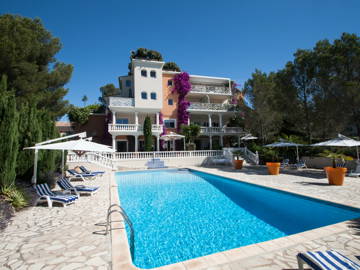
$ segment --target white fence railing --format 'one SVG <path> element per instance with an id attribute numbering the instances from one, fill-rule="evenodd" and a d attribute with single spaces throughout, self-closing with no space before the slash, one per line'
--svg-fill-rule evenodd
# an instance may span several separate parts
<path id="1" fill-rule="evenodd" d="M 108 127 L 108 131 L 111 132 L 142 132 L 143 130 L 143 126 L 138 124 L 109 124 Z M 161 125 L 152 124 L 152 132 L 159 133 L 161 133 L 163 129 L 163 126 Z"/>
<path id="2" fill-rule="evenodd" d="M 93 153 L 89 152 L 90 153 L 86 153 L 80 156 L 74 153 L 68 153 L 67 158 L 67 163 L 82 162 L 88 162 L 96 164 L 112 169 L 113 167 L 113 160 L 107 156 L 106 155 L 102 155 L 97 153 Z"/>
<path id="3" fill-rule="evenodd" d="M 135 103 L 134 98 L 115 97 L 114 97 L 109 97 L 109 106 L 116 107 L 134 107 Z"/>
<path id="4" fill-rule="evenodd" d="M 194 92 L 206 93 L 213 94 L 231 94 L 231 90 L 229 87 L 212 85 L 193 84 L 192 83 L 191 91 Z"/>
<path id="5" fill-rule="evenodd" d="M 238 127 L 201 127 L 200 129 L 200 133 L 203 134 L 220 133 L 225 133 L 230 134 L 228 133 L 234 134 L 238 134 L 243 132 L 243 129 Z"/>
<path id="6" fill-rule="evenodd" d="M 223 151 L 219 150 L 198 150 L 196 151 L 170 151 L 148 152 L 119 152 L 111 154 L 106 154 L 107 157 L 112 156 L 113 161 L 120 160 L 138 160 L 156 158 L 178 158 L 201 157 L 211 157 L 218 156 L 222 155 Z"/>

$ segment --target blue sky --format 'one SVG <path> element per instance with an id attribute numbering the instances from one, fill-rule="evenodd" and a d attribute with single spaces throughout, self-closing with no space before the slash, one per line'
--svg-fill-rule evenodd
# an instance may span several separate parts
<path id="1" fill-rule="evenodd" d="M 82 105 L 81 98 L 86 94 L 90 103 L 96 102 L 99 95 L 99 87 L 108 83 L 113 83 L 118 87 L 117 76 L 126 74 L 130 51 L 142 47 L 159 50 L 166 61 L 175 61 L 183 70 L 193 74 L 225 77 L 229 77 L 242 84 L 256 68 L 266 72 L 280 70 L 287 61 L 291 60 L 294 52 L 300 48 L 305 49 L 313 47 L 316 41 L 327 38 L 331 40 L 340 36 L 343 31 L 360 35 L 360 1 L 352 0 L 340 1 L 302 0 L 295 1 L 291 0 L 207 1 L 194 0 L 188 1 L 95 1 L 45 0 L 41 1 L 1 0 L 0 12 L 16 14 L 28 17 L 39 17 L 48 30 L 61 39 L 63 48 L 56 58 L 60 61 L 74 65 L 72 80 L 65 86 L 69 88 L 68 98 L 72 104 Z"/>

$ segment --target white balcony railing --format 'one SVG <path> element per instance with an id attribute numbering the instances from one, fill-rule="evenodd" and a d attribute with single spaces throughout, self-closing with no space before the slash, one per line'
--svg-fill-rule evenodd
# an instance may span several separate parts
<path id="1" fill-rule="evenodd" d="M 238 127 L 201 127 L 200 129 L 200 133 L 203 134 L 215 134 L 213 133 L 220 134 L 238 134 L 243 132 L 243 129 Z"/>
<path id="2" fill-rule="evenodd" d="M 135 104 L 134 99 L 134 98 L 115 97 L 109 97 L 109 106 L 112 107 L 134 107 Z"/>
<path id="3" fill-rule="evenodd" d="M 108 131 L 111 132 L 142 132 L 143 130 L 143 125 L 135 124 L 109 124 L 108 127 Z M 153 126 L 152 124 L 152 132 L 155 133 L 161 133 L 163 130 L 163 125 L 158 125 L 154 124 Z"/>
<path id="4" fill-rule="evenodd" d="M 212 103 L 200 103 L 192 102 L 194 103 L 190 103 L 188 110 L 208 111 L 231 111 L 234 107 L 234 106 L 230 104 Z"/>
<path id="5" fill-rule="evenodd" d="M 206 93 L 213 94 L 222 94 L 231 95 L 231 91 L 229 87 L 221 86 L 208 85 L 196 84 L 192 84 L 191 91 L 194 92 Z"/>
<path id="6" fill-rule="evenodd" d="M 110 157 L 115 161 L 118 160 L 136 160 L 156 158 L 178 158 L 201 157 L 211 157 L 218 156 L 222 155 L 223 151 L 219 150 L 197 150 L 195 151 L 172 151 L 150 152 L 117 152 L 113 154 L 104 154 Z"/>

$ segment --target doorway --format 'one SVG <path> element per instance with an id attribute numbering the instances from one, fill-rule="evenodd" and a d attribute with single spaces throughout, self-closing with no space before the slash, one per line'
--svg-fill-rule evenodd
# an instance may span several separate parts
<path id="1" fill-rule="evenodd" d="M 128 141 L 126 140 L 118 140 L 117 143 L 117 152 L 128 152 Z"/>

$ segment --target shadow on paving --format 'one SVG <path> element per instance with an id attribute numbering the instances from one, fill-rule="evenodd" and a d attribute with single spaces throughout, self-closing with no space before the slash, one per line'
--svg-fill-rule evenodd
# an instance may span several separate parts
<path id="1" fill-rule="evenodd" d="M 348 226 L 351 230 L 352 228 L 353 234 L 358 235 L 360 236 L 360 218 L 356 219 L 354 219 L 348 222 Z"/>

